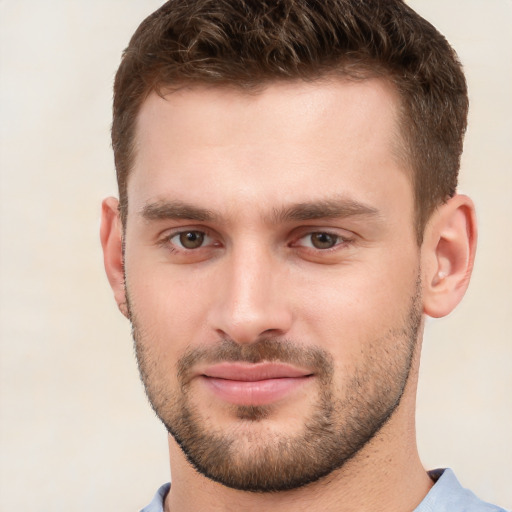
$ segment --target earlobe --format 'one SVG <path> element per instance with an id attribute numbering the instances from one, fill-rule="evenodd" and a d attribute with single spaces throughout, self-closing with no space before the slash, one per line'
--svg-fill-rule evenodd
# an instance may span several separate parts
<path id="1" fill-rule="evenodd" d="M 432 216 L 425 230 L 424 240 L 422 246 L 422 276 L 424 313 L 432 317 L 443 317 L 450 313 L 462 299 L 468 286 L 473 266 L 476 248 L 477 233 L 475 211 L 473 203 L 466 195 L 456 195 L 440 207 Z"/>
<path id="2" fill-rule="evenodd" d="M 109 197 L 102 202 L 102 209 L 100 235 L 104 259 L 104 264 L 107 276 L 113 291 L 115 299 L 121 312 L 128 318 L 129 316 L 126 300 L 124 278 L 122 237 L 123 233 L 118 207 L 118 200 L 113 197 Z"/>

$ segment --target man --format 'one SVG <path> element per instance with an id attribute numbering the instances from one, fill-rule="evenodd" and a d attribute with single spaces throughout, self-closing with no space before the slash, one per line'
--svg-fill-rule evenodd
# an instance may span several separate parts
<path id="1" fill-rule="evenodd" d="M 141 377 L 152 407 L 168 430 L 173 487 L 163 486 L 145 511 L 250 510 L 457 511 L 498 510 L 462 488 L 450 470 L 424 471 L 417 452 L 414 423 L 415 398 L 424 316 L 442 317 L 451 312 L 465 294 L 472 268 L 476 243 L 475 211 L 470 199 L 455 192 L 467 112 L 467 90 L 461 66 L 445 38 L 401 1 L 347 0 L 250 2 L 239 0 L 171 0 L 143 22 L 131 39 L 116 77 L 112 134 L 120 198 L 104 200 L 101 234 L 106 270 L 120 310 L 131 322 Z"/>

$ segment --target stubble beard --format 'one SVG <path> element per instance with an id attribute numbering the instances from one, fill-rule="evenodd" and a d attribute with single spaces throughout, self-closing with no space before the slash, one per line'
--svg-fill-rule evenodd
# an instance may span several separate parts
<path id="1" fill-rule="evenodd" d="M 342 392 L 336 389 L 333 360 L 329 353 L 318 347 L 306 347 L 283 338 L 265 338 L 248 345 L 240 345 L 226 338 L 213 347 L 190 349 L 177 362 L 179 388 L 174 390 L 165 375 L 174 369 L 160 368 L 159 357 L 151 351 L 152 344 L 139 323 L 131 302 L 127 301 L 130 315 L 139 371 L 151 406 L 168 431 L 173 436 L 191 465 L 201 474 L 228 487 L 245 491 L 266 493 L 295 489 L 317 481 L 343 466 L 366 446 L 369 441 L 376 436 L 398 407 L 409 377 L 421 323 L 421 301 L 419 281 L 406 317 L 400 326 L 390 330 L 383 336 L 367 345 L 363 356 L 352 373 L 343 383 Z M 317 399 L 300 432 L 294 435 L 281 432 L 270 434 L 260 427 L 266 419 L 272 417 L 273 406 L 232 406 L 237 425 L 226 432 L 207 423 L 201 411 L 194 403 L 190 387 L 189 372 L 198 362 L 216 363 L 222 361 L 256 362 L 265 361 L 276 361 L 313 368 L 318 388 Z"/>

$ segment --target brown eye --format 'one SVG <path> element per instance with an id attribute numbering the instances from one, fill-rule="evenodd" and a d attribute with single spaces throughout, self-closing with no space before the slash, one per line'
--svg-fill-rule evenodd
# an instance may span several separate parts
<path id="1" fill-rule="evenodd" d="M 310 236 L 311 243 L 314 248 L 319 249 L 328 249 L 334 247 L 338 242 L 339 237 L 331 234 L 322 232 L 312 233 Z"/>
<path id="2" fill-rule="evenodd" d="M 195 249 L 201 247 L 204 241 L 205 235 L 203 232 L 197 231 L 187 231 L 179 234 L 179 241 L 182 246 L 187 249 Z"/>

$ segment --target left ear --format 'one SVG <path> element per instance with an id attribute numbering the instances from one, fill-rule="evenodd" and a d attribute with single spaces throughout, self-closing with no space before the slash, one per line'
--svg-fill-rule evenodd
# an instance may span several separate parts
<path id="1" fill-rule="evenodd" d="M 422 264 L 423 300 L 424 313 L 432 317 L 442 317 L 449 314 L 458 304 L 464 295 L 468 286 L 473 267 L 476 248 L 477 234 L 475 208 L 471 199 L 464 195 L 455 195 L 434 212 L 425 229 L 424 237 L 421 250 Z"/>

